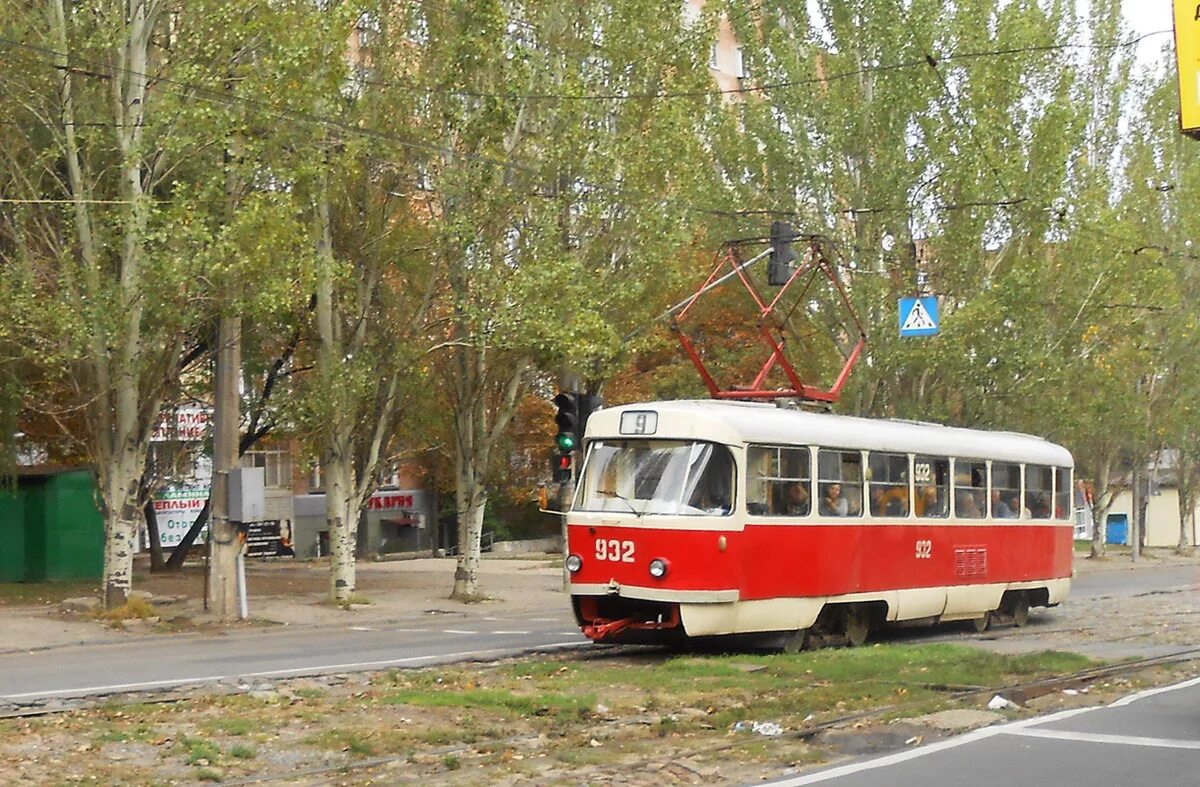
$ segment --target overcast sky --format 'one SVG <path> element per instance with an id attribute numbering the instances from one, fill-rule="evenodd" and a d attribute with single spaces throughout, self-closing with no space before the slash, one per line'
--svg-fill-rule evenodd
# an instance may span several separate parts
<path id="1" fill-rule="evenodd" d="M 1135 37 L 1162 30 L 1171 30 L 1173 26 L 1173 0 L 1122 0 L 1123 16 Z M 1149 37 L 1139 44 L 1138 55 L 1142 63 L 1148 63 L 1156 59 L 1163 47 L 1173 41 L 1171 34 L 1161 34 Z"/>

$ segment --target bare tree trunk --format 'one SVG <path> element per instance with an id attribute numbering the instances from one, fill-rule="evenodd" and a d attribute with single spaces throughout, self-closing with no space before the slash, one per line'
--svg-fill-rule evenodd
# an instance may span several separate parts
<path id="1" fill-rule="evenodd" d="M 452 599 L 467 602 L 479 600 L 483 597 L 480 587 L 478 571 L 481 558 L 481 546 L 484 516 L 487 500 L 487 492 L 468 460 L 460 463 L 457 478 L 456 499 L 458 512 L 459 548 Z"/>
<path id="2" fill-rule="evenodd" d="M 128 450 L 100 477 L 101 495 L 105 510 L 106 528 L 106 544 L 103 569 L 105 606 L 110 609 L 124 604 L 132 585 L 133 556 L 137 549 L 137 526 L 140 520 L 138 493 L 142 460 L 132 450 Z"/>
<path id="3" fill-rule="evenodd" d="M 356 561 L 358 510 L 352 503 L 354 482 L 352 460 L 344 451 L 344 442 L 335 438 L 330 443 L 322 468 L 325 473 L 325 499 L 331 558 L 330 599 L 342 605 L 350 603 L 356 589 Z"/>
<path id="4" fill-rule="evenodd" d="M 1099 465 L 1099 471 L 1093 499 L 1093 535 L 1090 558 L 1102 558 L 1106 556 L 1106 544 L 1105 519 L 1115 499 L 1115 490 L 1110 489 L 1112 458 L 1106 455 Z"/>
<path id="5" fill-rule="evenodd" d="M 1181 447 L 1178 451 L 1176 463 L 1176 469 L 1178 500 L 1179 532 L 1176 550 L 1176 554 L 1188 554 L 1191 550 L 1192 545 L 1188 526 L 1189 520 L 1194 524 L 1195 514 L 1194 509 L 1195 485 L 1194 481 L 1195 463 L 1190 452 Z"/>

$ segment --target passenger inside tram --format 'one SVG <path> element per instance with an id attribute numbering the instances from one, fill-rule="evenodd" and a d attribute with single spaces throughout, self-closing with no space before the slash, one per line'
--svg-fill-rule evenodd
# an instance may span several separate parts
<path id="1" fill-rule="evenodd" d="M 826 485 L 825 492 L 820 507 L 822 515 L 831 516 L 846 516 L 850 515 L 850 508 L 848 500 L 842 494 L 841 484 L 837 483 L 831 483 Z"/>
<path id="2" fill-rule="evenodd" d="M 784 513 L 790 516 L 805 516 L 809 513 L 811 504 L 810 498 L 806 483 L 797 481 L 792 483 L 788 486 L 786 503 L 784 509 Z"/>
<path id="3" fill-rule="evenodd" d="M 940 498 L 938 487 L 931 485 L 925 485 L 918 489 L 915 503 L 916 515 L 922 517 L 932 517 L 947 516 L 946 501 Z"/>
<path id="4" fill-rule="evenodd" d="M 1015 518 L 1017 515 L 1010 506 L 1008 502 L 1001 496 L 1001 491 L 997 489 L 993 489 L 991 495 L 991 512 L 993 517 L 998 518 Z"/>
<path id="5" fill-rule="evenodd" d="M 898 485 L 871 484 L 871 515 L 876 516 L 906 516 L 908 512 L 908 498 L 907 489 Z"/>
<path id="6" fill-rule="evenodd" d="M 984 514 L 976 496 L 973 492 L 966 490 L 961 490 L 957 500 L 957 516 L 964 518 L 971 518 L 973 519 L 982 518 Z"/>

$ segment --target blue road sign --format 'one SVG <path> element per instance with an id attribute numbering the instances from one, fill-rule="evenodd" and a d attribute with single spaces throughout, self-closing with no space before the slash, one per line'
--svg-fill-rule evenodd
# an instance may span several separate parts
<path id="1" fill-rule="evenodd" d="M 915 298 L 899 298 L 899 337 L 916 337 L 937 335 L 939 331 L 939 322 L 937 298 L 933 296 Z"/>

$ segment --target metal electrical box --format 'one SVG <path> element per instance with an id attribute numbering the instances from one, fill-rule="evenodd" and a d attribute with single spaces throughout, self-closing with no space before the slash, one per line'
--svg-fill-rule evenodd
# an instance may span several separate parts
<path id="1" fill-rule="evenodd" d="M 260 467 L 253 468 L 237 468 L 230 470 L 228 487 L 229 497 L 229 520 L 236 522 L 254 522 L 266 520 L 265 483 L 265 469 Z"/>

